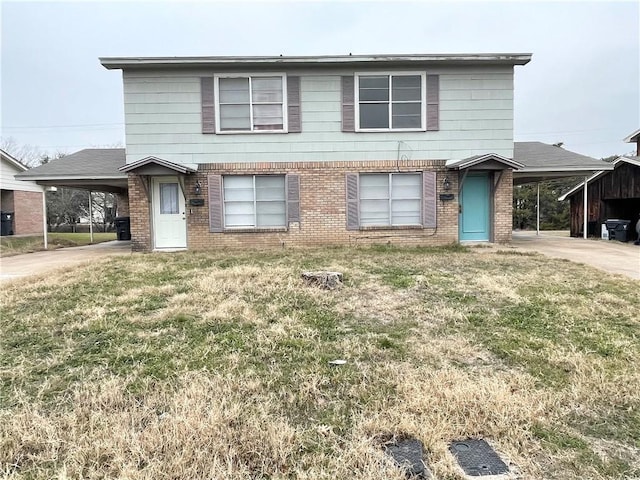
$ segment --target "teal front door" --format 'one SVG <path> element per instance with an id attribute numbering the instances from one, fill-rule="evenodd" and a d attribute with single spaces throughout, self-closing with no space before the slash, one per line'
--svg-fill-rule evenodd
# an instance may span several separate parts
<path id="1" fill-rule="evenodd" d="M 465 177 L 460 198 L 459 235 L 459 241 L 489 241 L 490 233 L 490 198 L 489 177 L 488 173 L 470 173 Z"/>

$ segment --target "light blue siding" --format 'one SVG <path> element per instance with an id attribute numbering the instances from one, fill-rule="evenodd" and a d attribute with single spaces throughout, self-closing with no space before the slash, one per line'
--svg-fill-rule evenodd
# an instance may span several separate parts
<path id="1" fill-rule="evenodd" d="M 494 153 L 512 158 L 513 140 L 513 72 L 511 67 L 467 67 L 428 72 L 440 74 L 440 130 L 432 132 L 404 132 L 346 133 L 341 131 L 341 76 L 354 71 L 335 71 L 321 73 L 314 71 L 290 72 L 301 77 L 301 99 L 302 133 L 282 134 L 201 134 L 200 78 L 213 72 L 124 72 L 124 91 L 127 157 L 128 163 L 152 154 L 171 161 L 190 163 L 294 161 L 393 160 L 399 157 L 411 159 L 457 159 L 483 153 Z"/>

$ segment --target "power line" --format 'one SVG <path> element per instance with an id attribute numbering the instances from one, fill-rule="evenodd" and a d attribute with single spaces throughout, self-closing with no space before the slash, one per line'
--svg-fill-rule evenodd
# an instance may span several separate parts
<path id="1" fill-rule="evenodd" d="M 97 127 L 109 127 L 113 128 L 124 126 L 123 121 L 118 123 L 112 123 L 90 124 L 61 125 L 37 126 L 2 126 L 2 130 L 26 130 L 45 129 L 68 128 L 74 128 Z"/>
<path id="2" fill-rule="evenodd" d="M 614 131 L 619 132 L 619 129 L 596 129 L 584 130 L 562 131 L 536 132 L 530 132 L 526 133 L 520 132 L 516 132 L 514 128 L 514 134 L 521 135 L 532 135 L 555 134 L 559 135 L 566 134 L 575 134 L 593 132 L 601 131 L 602 132 L 612 132 Z"/>

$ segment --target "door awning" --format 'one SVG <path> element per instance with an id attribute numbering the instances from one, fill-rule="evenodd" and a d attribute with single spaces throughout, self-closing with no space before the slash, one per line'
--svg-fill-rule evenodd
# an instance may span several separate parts
<path id="1" fill-rule="evenodd" d="M 524 165 L 516 161 L 500 155 L 492 153 L 477 155 L 459 160 L 451 160 L 447 161 L 446 166 L 449 169 L 455 170 L 476 169 L 501 170 L 508 169 L 518 170 L 524 167 Z"/>
<path id="2" fill-rule="evenodd" d="M 197 171 L 197 167 L 168 161 L 154 156 L 149 156 L 123 166 L 119 170 L 125 173 L 133 173 L 141 175 L 164 175 L 187 174 L 195 173 Z"/>

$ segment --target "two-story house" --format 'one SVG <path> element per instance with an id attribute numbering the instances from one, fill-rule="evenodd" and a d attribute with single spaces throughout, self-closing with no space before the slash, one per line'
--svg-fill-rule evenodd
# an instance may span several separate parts
<path id="1" fill-rule="evenodd" d="M 104 67 L 123 70 L 126 138 L 126 164 L 121 170 L 128 174 L 133 249 L 141 250 L 253 246 L 385 243 L 417 245 L 472 241 L 509 242 L 512 228 L 512 171 L 520 166 L 513 158 L 513 130 L 514 66 L 529 63 L 531 54 L 460 54 L 452 55 L 401 55 L 286 57 L 101 58 Z"/>

